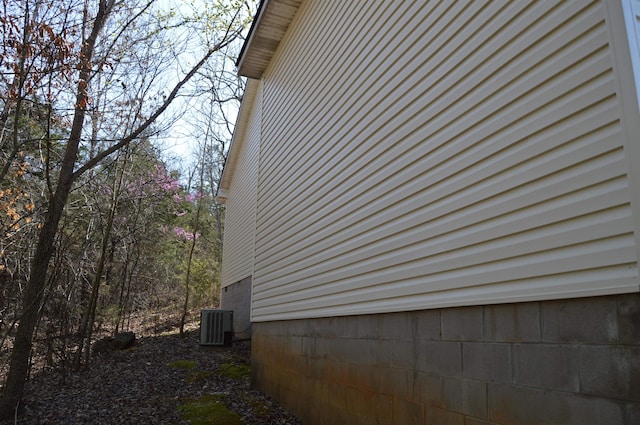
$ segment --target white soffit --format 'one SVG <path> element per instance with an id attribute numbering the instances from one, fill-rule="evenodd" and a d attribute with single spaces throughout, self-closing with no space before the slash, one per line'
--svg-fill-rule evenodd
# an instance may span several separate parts
<path id="1" fill-rule="evenodd" d="M 260 80 L 264 71 L 268 65 L 300 5 L 302 0 L 263 0 L 261 3 L 249 33 L 236 64 L 239 75 Z"/>

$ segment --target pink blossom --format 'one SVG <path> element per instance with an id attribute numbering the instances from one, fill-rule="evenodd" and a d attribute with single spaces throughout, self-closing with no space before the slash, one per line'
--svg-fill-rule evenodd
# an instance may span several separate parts
<path id="1" fill-rule="evenodd" d="M 176 180 L 172 180 L 168 181 L 161 181 L 160 184 L 161 188 L 167 192 L 171 192 L 179 190 L 180 186 L 179 182 Z"/>
<path id="2" fill-rule="evenodd" d="M 179 237 L 180 238 L 187 240 L 193 240 L 198 238 L 202 235 L 198 232 L 195 233 L 195 234 L 191 232 L 187 232 L 185 228 L 179 227 L 174 227 L 173 230 L 175 235 Z"/>
<path id="3" fill-rule="evenodd" d="M 188 202 L 193 202 L 199 199 L 202 199 L 205 195 L 204 193 L 200 192 L 196 193 L 192 193 L 188 194 L 185 196 L 185 200 Z"/>

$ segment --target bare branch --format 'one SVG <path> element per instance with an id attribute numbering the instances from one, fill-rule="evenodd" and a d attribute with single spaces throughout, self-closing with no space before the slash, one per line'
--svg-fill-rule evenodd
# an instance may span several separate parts
<path id="1" fill-rule="evenodd" d="M 136 139 L 155 122 L 155 121 L 169 106 L 178 95 L 183 86 L 191 79 L 213 54 L 226 46 L 235 40 L 240 35 L 239 31 L 232 33 L 222 42 L 218 44 L 208 51 L 203 57 L 185 76 L 182 80 L 178 82 L 159 108 L 139 126 L 132 132 L 114 145 L 97 154 L 74 172 L 72 179 L 74 180 L 90 169 L 94 167 L 101 161 L 108 156 L 114 153 Z"/>

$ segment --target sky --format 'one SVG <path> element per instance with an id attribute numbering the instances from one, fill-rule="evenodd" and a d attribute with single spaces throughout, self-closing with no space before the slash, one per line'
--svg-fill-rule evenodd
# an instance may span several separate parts
<path id="1" fill-rule="evenodd" d="M 193 115 L 189 112 L 194 110 L 194 102 L 203 102 L 204 99 L 180 97 L 176 99 L 175 103 L 167 113 L 174 114 L 179 112 L 185 110 L 187 114 L 186 118 L 179 118 L 172 126 L 170 130 L 158 138 L 158 145 L 165 149 L 167 158 L 176 157 L 175 166 L 183 170 L 187 167 L 195 160 L 196 156 L 193 149 L 197 147 L 193 137 L 194 130 L 193 125 L 189 122 L 189 118 L 193 119 Z M 188 14 L 201 9 L 204 3 L 211 0 L 159 0 L 158 4 L 161 9 L 168 11 L 172 8 L 179 10 L 184 14 Z M 239 105 L 228 103 L 225 112 L 228 118 L 234 123 L 238 112 Z M 192 64 L 199 60 L 200 56 L 196 57 L 197 53 L 188 53 L 185 61 Z M 228 71 L 235 72 L 235 67 L 230 61 L 226 66 Z M 180 75 L 184 75 L 184 72 L 176 74 L 176 82 Z M 254 0 L 254 11 L 257 6 L 258 1 Z"/>

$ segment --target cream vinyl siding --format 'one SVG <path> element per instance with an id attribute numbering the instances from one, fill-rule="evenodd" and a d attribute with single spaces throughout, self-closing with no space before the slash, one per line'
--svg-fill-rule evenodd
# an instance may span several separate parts
<path id="1" fill-rule="evenodd" d="M 260 144 L 261 108 L 261 92 L 258 81 L 249 83 L 259 87 L 250 87 L 256 92 L 253 101 L 242 105 L 251 107 L 246 128 L 240 139 L 233 142 L 239 147 L 229 189 L 229 194 L 226 203 L 223 256 L 221 286 L 225 287 L 253 274 L 253 266 L 255 235 L 256 194 Z"/>
<path id="2" fill-rule="evenodd" d="M 263 123 L 257 205 L 255 263 L 252 315 L 255 321 L 369 313 L 629 292 L 638 290 L 637 259 L 619 101 L 604 7 L 600 2 L 420 2 L 398 1 L 363 2 L 358 1 L 304 1 L 264 75 Z"/>

